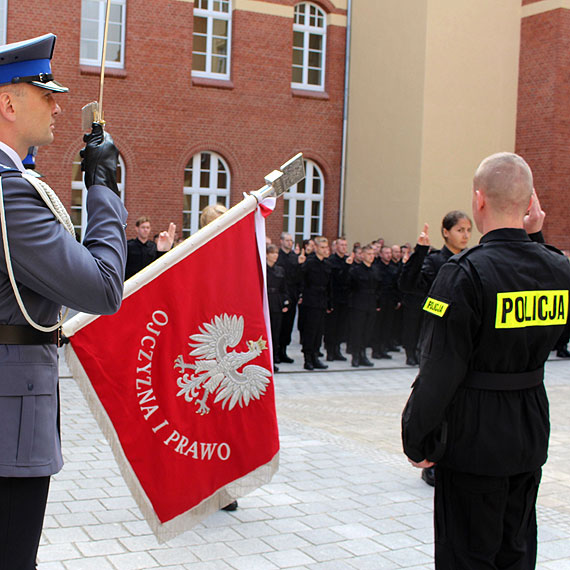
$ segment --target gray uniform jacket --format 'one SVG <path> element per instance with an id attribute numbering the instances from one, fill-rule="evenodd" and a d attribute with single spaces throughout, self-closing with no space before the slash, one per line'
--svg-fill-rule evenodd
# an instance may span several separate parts
<path id="1" fill-rule="evenodd" d="M 126 256 L 126 240 L 124 228 L 127 213 L 119 198 L 105 186 L 92 186 L 87 197 L 88 223 L 83 244 L 78 243 L 56 219 L 32 186 L 18 174 L 6 173 L 2 177 L 7 231 L 13 270 L 26 309 L 35 322 L 45 326 L 56 324 L 61 305 L 82 311 L 99 314 L 109 314 L 117 311 L 121 304 Z M 32 477 L 47 476 L 58 472 L 63 464 L 58 427 L 58 359 L 56 345 L 0 345 L 0 477 Z M 7 274 L 4 249 L 0 243 L 0 324 L 18 325 L 27 324 L 18 306 Z M 0 150 L 0 165 L 17 168 L 5 153 Z"/>

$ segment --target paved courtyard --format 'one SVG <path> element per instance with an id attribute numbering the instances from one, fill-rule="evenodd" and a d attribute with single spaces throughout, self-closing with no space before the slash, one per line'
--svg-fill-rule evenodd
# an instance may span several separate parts
<path id="1" fill-rule="evenodd" d="M 417 369 L 406 367 L 402 353 L 395 354 L 392 361 L 377 361 L 374 369 L 353 369 L 336 361 L 327 372 L 303 372 L 298 347 L 292 349 L 296 364 L 282 365 L 276 377 L 277 408 L 281 439 L 280 469 L 270 484 L 239 500 L 239 509 L 232 513 L 220 511 L 186 533 L 160 546 L 155 540 L 122 479 L 110 449 L 66 367 L 61 365 L 61 389 L 63 410 L 64 470 L 53 478 L 43 536 L 39 554 L 39 570 L 233 569 L 248 570 L 289 568 L 328 569 L 432 569 L 432 489 L 420 480 L 419 474 L 402 456 L 399 435 L 399 417 Z M 547 570 L 570 570 L 570 361 L 553 359 L 547 363 L 546 381 L 551 399 L 552 432 L 549 461 L 545 467 L 539 500 L 539 568 Z"/>

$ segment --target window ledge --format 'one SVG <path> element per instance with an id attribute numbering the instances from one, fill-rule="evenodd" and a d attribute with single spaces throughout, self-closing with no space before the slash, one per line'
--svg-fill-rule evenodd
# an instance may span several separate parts
<path id="1" fill-rule="evenodd" d="M 127 78 L 127 73 L 125 69 L 108 67 L 106 65 L 105 70 L 105 77 Z M 96 66 L 80 65 L 80 75 L 95 75 L 99 76 L 101 72 L 100 66 Z"/>
<path id="2" fill-rule="evenodd" d="M 303 98 L 325 100 L 329 100 L 330 98 L 329 93 L 322 91 L 316 91 L 301 89 L 292 88 L 291 92 L 293 97 L 298 97 Z"/>
<path id="3" fill-rule="evenodd" d="M 234 83 L 230 80 L 201 77 L 192 76 L 191 82 L 193 86 L 202 87 L 210 87 L 222 89 L 234 89 Z"/>

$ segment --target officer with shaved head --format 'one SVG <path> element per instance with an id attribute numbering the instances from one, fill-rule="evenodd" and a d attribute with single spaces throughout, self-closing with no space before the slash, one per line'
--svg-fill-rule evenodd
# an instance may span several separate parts
<path id="1" fill-rule="evenodd" d="M 479 245 L 451 257 L 441 268 L 422 307 L 425 316 L 422 334 L 420 370 L 402 417 L 403 448 L 413 466 L 423 468 L 435 465 L 435 565 L 438 570 L 496 569 L 525 570 L 535 568 L 537 541 L 535 504 L 543 465 L 546 461 L 549 435 L 548 401 L 544 385 L 544 363 L 567 322 L 570 281 L 570 266 L 557 249 L 540 243 L 543 215 L 535 192 L 530 167 L 519 155 L 501 152 L 484 159 L 475 172 L 472 194 L 473 217 L 482 237 Z"/>

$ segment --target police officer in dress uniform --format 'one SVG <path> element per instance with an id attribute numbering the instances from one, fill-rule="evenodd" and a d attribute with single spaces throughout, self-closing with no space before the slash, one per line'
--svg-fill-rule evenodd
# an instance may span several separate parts
<path id="1" fill-rule="evenodd" d="M 48 329 L 56 327 L 62 304 L 74 309 L 96 313 L 112 313 L 118 310 L 122 297 L 126 249 L 124 226 L 127 214 L 118 195 L 116 181 L 117 149 L 99 124 L 84 139 L 87 144 L 83 152 L 89 218 L 83 246 L 74 238 L 72 225 L 59 200 L 47 186 L 40 187 L 46 198 L 27 180 L 22 160 L 30 147 L 52 143 L 56 119 L 61 110 L 54 94 L 69 91 L 53 79 L 50 62 L 56 37 L 49 34 L 34 39 L 0 47 L 0 166 L 1 188 L 2 237 L 8 240 L 0 246 L 0 460 L 0 570 L 34 570 L 51 476 L 62 468 L 62 458 L 58 425 L 58 368 L 57 353 L 58 333 L 39 330 L 24 317 L 24 309 L 35 324 Z"/>
<path id="2" fill-rule="evenodd" d="M 437 570 L 488 569 L 528 570 L 535 567 L 537 542 L 535 503 L 543 465 L 546 460 L 549 434 L 548 402 L 543 380 L 545 359 L 567 321 L 570 280 L 570 266 L 558 250 L 530 240 L 528 233 L 540 230 L 544 216 L 533 190 L 532 174 L 526 162 L 516 154 L 502 153 L 485 158 L 475 173 L 472 200 L 474 221 L 483 235 L 479 245 L 452 257 L 439 271 L 423 307 L 425 316 L 422 334 L 420 371 L 402 417 L 403 449 L 413 465 L 423 468 L 436 464 L 435 495 L 435 561 Z"/>

